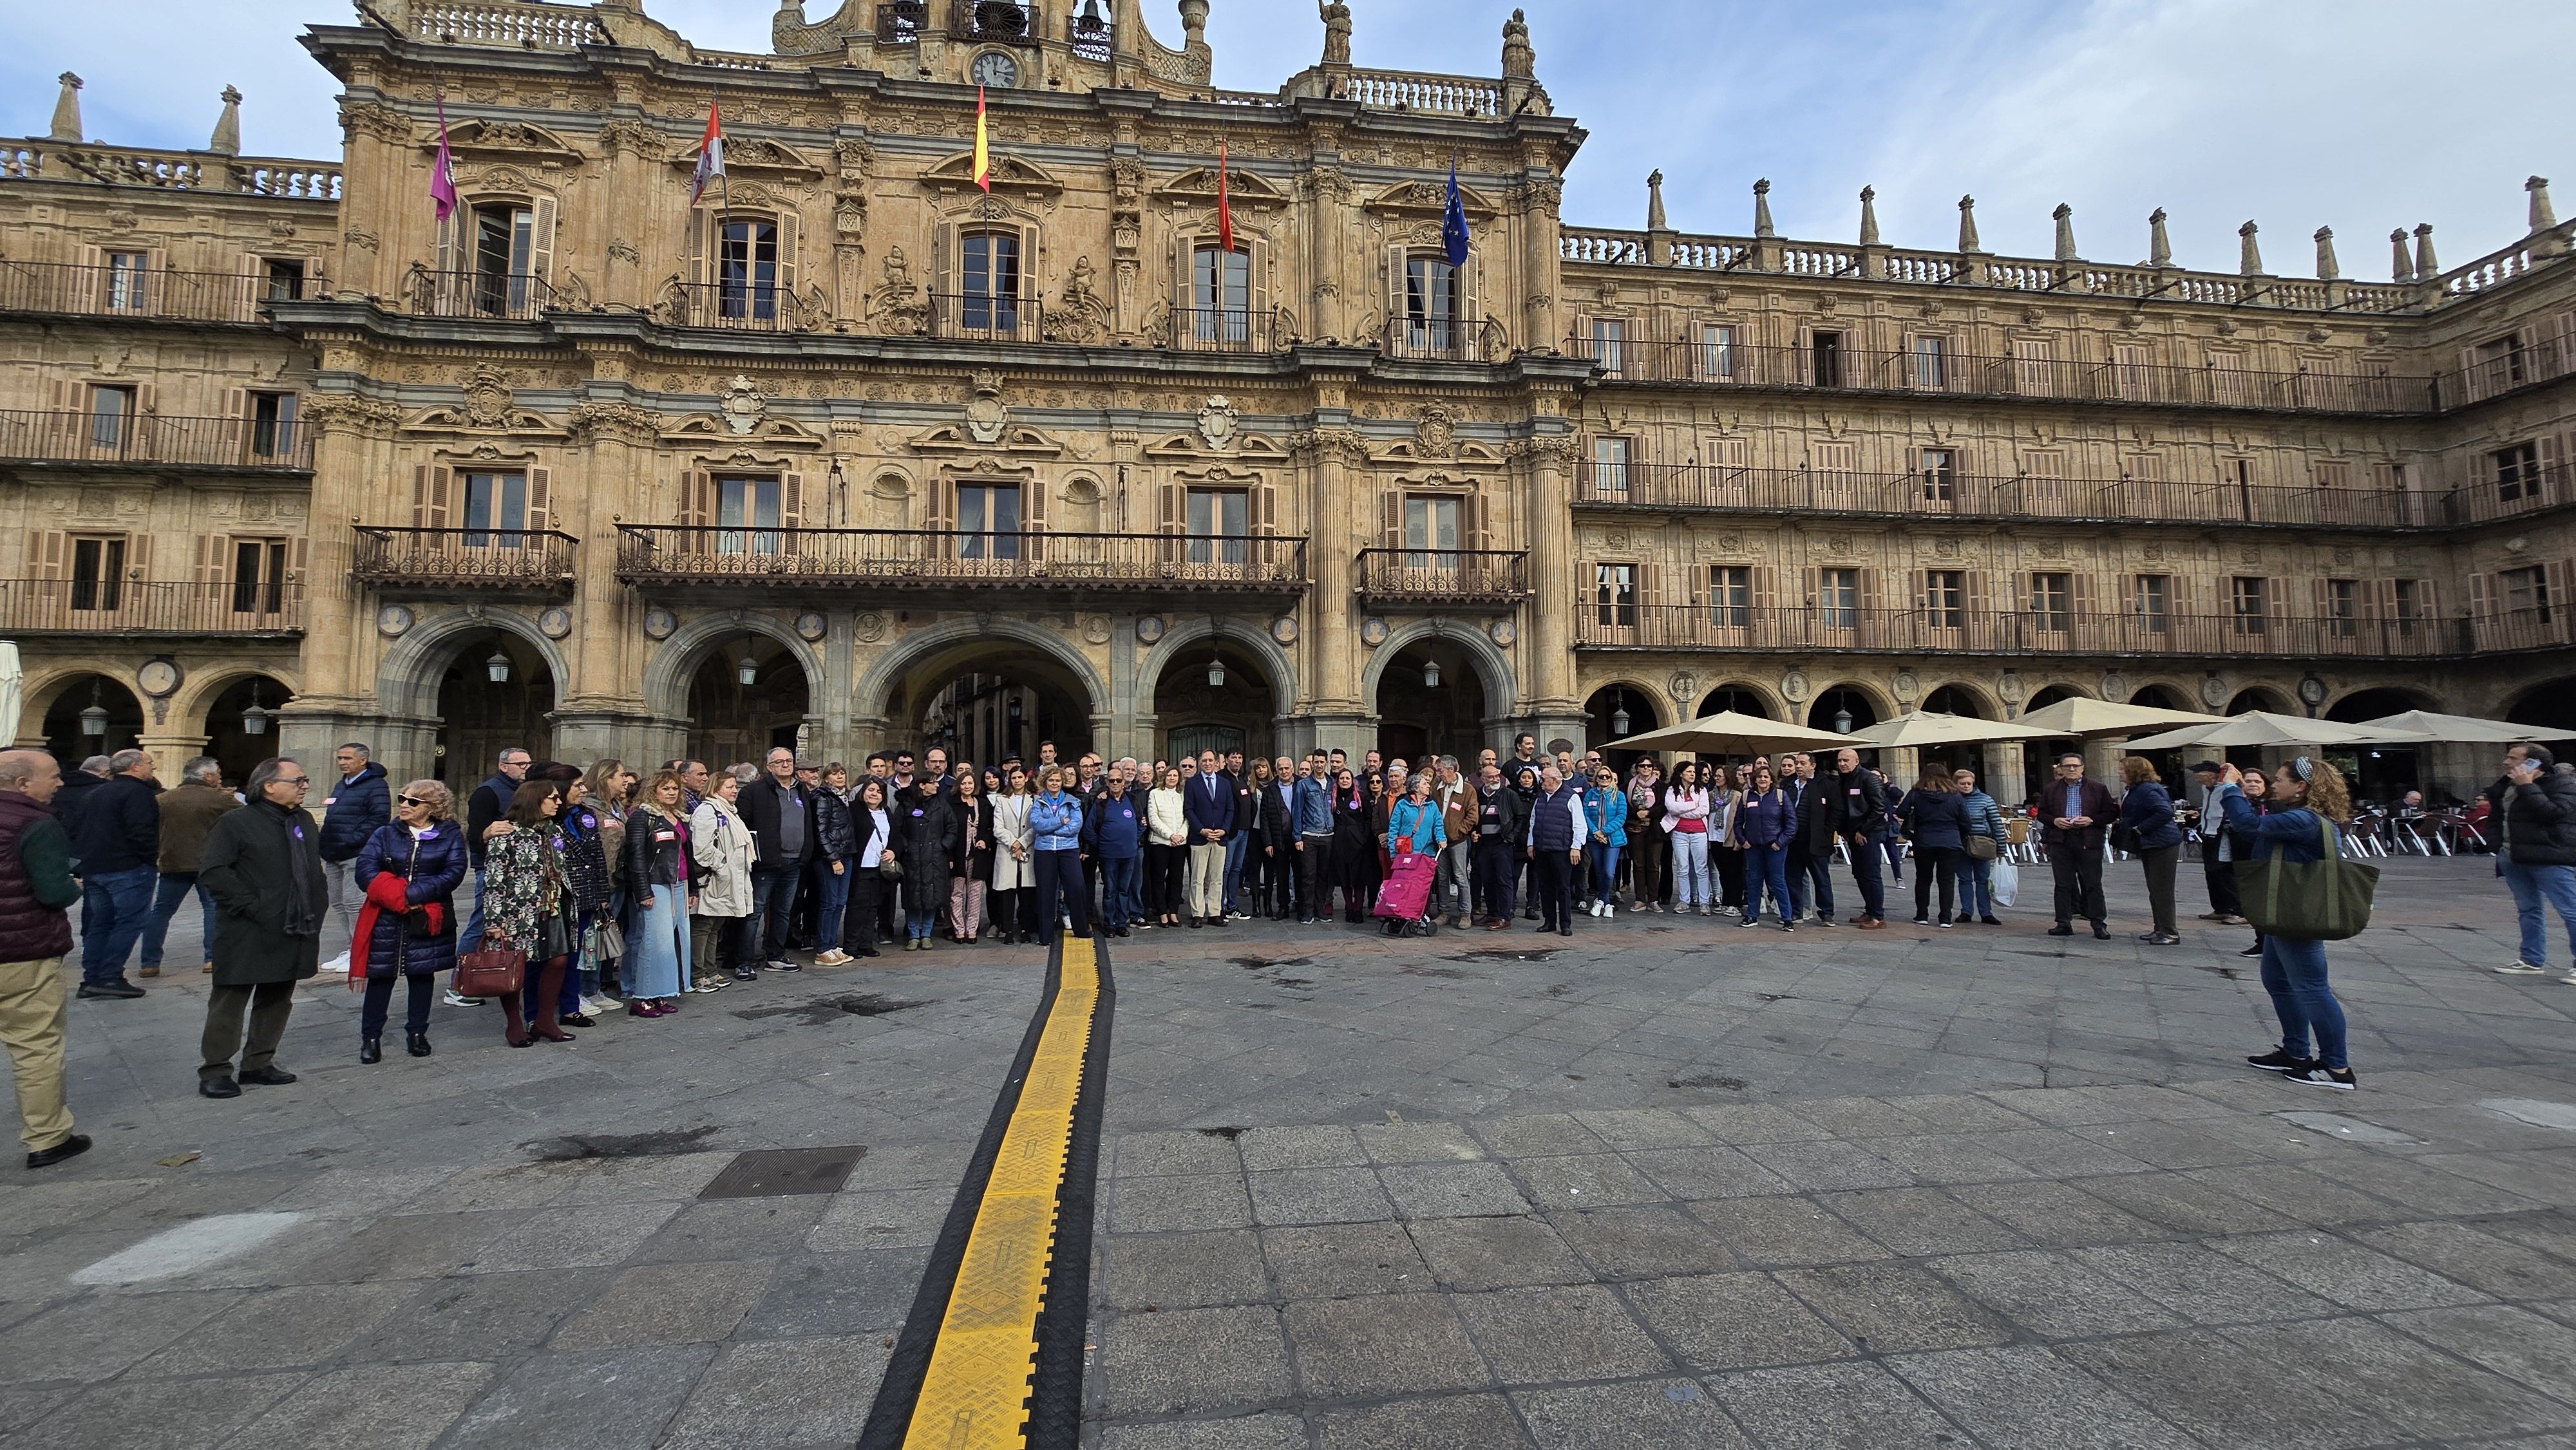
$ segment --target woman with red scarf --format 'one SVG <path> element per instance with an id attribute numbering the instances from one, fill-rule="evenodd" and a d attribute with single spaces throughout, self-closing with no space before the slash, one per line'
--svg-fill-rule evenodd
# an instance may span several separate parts
<path id="1" fill-rule="evenodd" d="M 395 802 L 395 819 L 374 831 L 353 862 L 353 878 L 365 892 L 350 950 L 350 985 L 363 988 L 360 1061 L 369 1065 L 382 1061 L 381 1040 L 397 978 L 407 984 L 406 1045 L 410 1056 L 425 1057 L 432 1053 L 427 1030 L 438 975 L 457 965 L 457 929 L 452 897 L 466 874 L 468 857 L 447 786 L 435 780 L 418 780 L 404 787 Z"/>

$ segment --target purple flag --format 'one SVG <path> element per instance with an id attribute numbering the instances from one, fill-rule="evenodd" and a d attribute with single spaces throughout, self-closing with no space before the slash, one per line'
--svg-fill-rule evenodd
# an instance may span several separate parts
<path id="1" fill-rule="evenodd" d="M 457 206 L 457 194 L 453 178 L 452 161 L 443 109 L 443 97 L 437 100 L 439 132 L 429 191 L 434 205 L 436 220 L 441 223 L 446 222 Z"/>

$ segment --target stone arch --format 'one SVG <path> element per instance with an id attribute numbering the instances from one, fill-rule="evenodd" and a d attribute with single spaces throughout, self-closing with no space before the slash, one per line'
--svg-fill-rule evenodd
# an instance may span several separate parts
<path id="1" fill-rule="evenodd" d="M 887 714 L 890 694 L 897 681 L 924 657 L 945 649 L 978 642 L 1007 643 L 1033 648 L 1067 671 L 1087 695 L 1091 715 L 1098 717 L 1111 713 L 1110 693 L 1091 662 L 1057 633 L 1023 620 L 994 614 L 951 619 L 908 634 L 876 649 L 875 657 L 859 672 L 851 691 L 851 713 L 854 719 L 883 720 Z"/>
<path id="2" fill-rule="evenodd" d="M 2300 706 L 2283 690 L 2267 684 L 2252 684 L 2234 693 L 2222 714 L 2233 715 L 2258 710 L 2279 714 L 2295 716 L 2303 713 Z"/>
<path id="3" fill-rule="evenodd" d="M 2325 706 L 2320 713 L 2322 718 L 2357 723 L 2410 709 L 2443 712 L 2443 704 L 2437 696 L 2421 688 L 2394 684 L 2365 685 L 2345 691 Z"/>
<path id="4" fill-rule="evenodd" d="M 1374 711 L 1381 676 L 1403 649 L 1415 643 L 1433 639 L 1461 650 L 1476 667 L 1489 712 L 1499 715 L 1513 709 L 1519 698 L 1509 659 L 1482 629 L 1445 625 L 1439 620 L 1422 619 L 1396 627 L 1371 654 L 1361 676 L 1363 697 Z M 1635 688 L 1647 688 L 1628 681 Z"/>
<path id="5" fill-rule="evenodd" d="M 2197 712 L 2202 708 L 2184 684 L 2169 680 L 2152 680 L 2138 684 L 2130 693 L 2129 704 Z"/>
<path id="6" fill-rule="evenodd" d="M 559 709 L 570 679 L 569 667 L 555 641 L 548 638 L 527 618 L 508 610 L 445 613 L 425 618 L 393 642 L 378 666 L 376 692 L 378 711 L 389 716 L 429 720 L 438 717 L 440 687 L 457 639 L 490 630 L 511 634 L 543 658 L 555 690 L 554 707 Z"/>
<path id="7" fill-rule="evenodd" d="M 2063 681 L 2054 681 L 2030 691 L 2015 715 L 2025 715 L 2070 698 L 2098 698 L 2098 690 L 2081 684 Z"/>
<path id="8" fill-rule="evenodd" d="M 1876 721 L 1887 721 L 1900 712 L 1891 694 L 1883 687 L 1857 677 L 1844 677 L 1819 684 L 1801 706 L 1797 723 L 1808 724 L 1827 698 L 1838 691 L 1846 691 L 1858 696 L 1868 703 Z M 1814 726 L 1810 728 L 1831 728 L 1826 726 Z"/>
<path id="9" fill-rule="evenodd" d="M 1250 654 L 1268 675 L 1281 714 L 1291 713 L 1301 698 L 1294 665 L 1264 627 L 1200 616 L 1172 618 L 1164 635 L 1138 659 L 1130 687 L 1141 711 L 1149 710 L 1165 671 L 1185 658 L 1189 645 L 1206 643 L 1211 638 Z"/>
<path id="10" fill-rule="evenodd" d="M 302 694 L 295 670 L 270 663 L 228 660 L 209 664 L 187 676 L 178 692 L 168 700 L 167 713 L 172 721 L 200 720 L 226 690 L 246 679 L 258 677 L 276 681 L 294 695 Z M 264 703 L 272 710 L 281 701 L 271 700 Z"/>
<path id="11" fill-rule="evenodd" d="M 2499 699 L 2493 715 L 2511 722 L 2546 727 L 2576 728 L 2576 678 L 2559 677 L 2526 685 Z"/>
<path id="12" fill-rule="evenodd" d="M 1921 708 L 1930 709 L 1929 702 L 1944 691 L 1953 691 L 1963 697 L 1975 707 L 1972 713 L 1979 719 L 2000 720 L 2005 717 L 2001 704 L 1992 691 L 1981 685 L 1966 679 L 1945 679 L 1924 689 L 1920 697 L 1925 703 Z"/>
<path id="13" fill-rule="evenodd" d="M 824 692 L 824 664 L 815 647 L 801 638 L 790 625 L 760 611 L 735 610 L 699 615 L 688 620 L 657 646 L 645 666 L 643 695 L 649 710 L 665 721 L 684 721 L 689 715 L 688 694 L 691 679 L 709 650 L 725 638 L 751 633 L 780 644 L 805 672 L 808 689 L 808 715 L 820 717 Z"/>
<path id="14" fill-rule="evenodd" d="M 1762 684 L 1748 678 L 1736 678 L 1722 681 L 1702 692 L 1697 702 L 1690 706 L 1687 719 L 1718 713 L 1712 706 L 1729 691 L 1740 692 L 1750 696 L 1763 707 L 1761 712 L 1765 718 L 1781 722 L 1791 718 L 1795 708 L 1782 697 L 1775 686 Z"/>

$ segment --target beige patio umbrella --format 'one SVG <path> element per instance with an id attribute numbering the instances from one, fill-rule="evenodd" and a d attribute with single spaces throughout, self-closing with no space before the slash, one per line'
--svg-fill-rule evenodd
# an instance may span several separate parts
<path id="1" fill-rule="evenodd" d="M 1610 742 L 1605 748 L 1640 751 L 1682 752 L 1715 755 L 1759 755 L 1785 749 L 1830 749 L 1858 743 L 1856 737 L 1764 719 L 1734 711 L 1725 711 Z"/>
<path id="2" fill-rule="evenodd" d="M 2073 696 L 2027 714 L 2013 722 L 2031 731 L 2031 738 L 2093 737 L 2123 735 L 2158 728 L 2210 723 L 2225 717 Z"/>
<path id="3" fill-rule="evenodd" d="M 13 643 L 0 640 L 0 749 L 16 741 L 23 708 L 23 673 L 18 647 Z"/>
<path id="4" fill-rule="evenodd" d="M 1846 739 L 1851 745 L 1892 748 L 2014 741 L 2048 737 L 2048 732 L 2033 729 L 2023 722 L 2002 722 L 1937 712 L 1915 711 L 1855 731 Z"/>
<path id="5" fill-rule="evenodd" d="M 2192 725 L 2129 742 L 2132 750 L 2154 750 L 2183 747 L 2254 747 L 2410 744 L 2425 743 L 2428 737 L 2365 725 L 2254 711 L 2203 724 Z"/>
<path id="6" fill-rule="evenodd" d="M 2412 710 L 2362 723 L 2372 728 L 2395 730 L 2415 735 L 2425 742 L 2465 744 L 2480 743 L 2508 744 L 2528 740 L 2559 740 L 2576 738 L 2576 732 L 2515 724 L 2511 722 L 2417 710 Z"/>

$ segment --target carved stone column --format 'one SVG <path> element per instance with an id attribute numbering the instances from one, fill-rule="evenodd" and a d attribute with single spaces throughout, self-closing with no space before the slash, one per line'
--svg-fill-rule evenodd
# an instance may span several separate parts
<path id="1" fill-rule="evenodd" d="M 1529 676 L 1524 686 L 1531 711 L 1544 719 L 1571 718 L 1577 726 L 1570 735 L 1580 739 L 1582 716 L 1572 644 L 1572 621 L 1579 590 L 1571 536 L 1572 468 L 1578 444 L 1572 432 L 1543 434 L 1522 445 L 1530 462 L 1527 516 L 1531 523 L 1532 620 Z"/>
<path id="2" fill-rule="evenodd" d="M 1367 748 L 1362 680 L 1366 662 L 1359 645 L 1360 620 L 1353 575 L 1356 519 L 1375 516 L 1373 501 L 1361 497 L 1351 466 L 1366 464 L 1367 454 L 1362 437 L 1346 426 L 1338 387 L 1327 390 L 1330 406 L 1318 410 L 1335 418 L 1335 424 L 1301 436 L 1296 442 L 1309 461 L 1308 479 L 1311 510 L 1307 563 L 1312 577 L 1308 690 L 1319 744 L 1355 751 Z"/>

